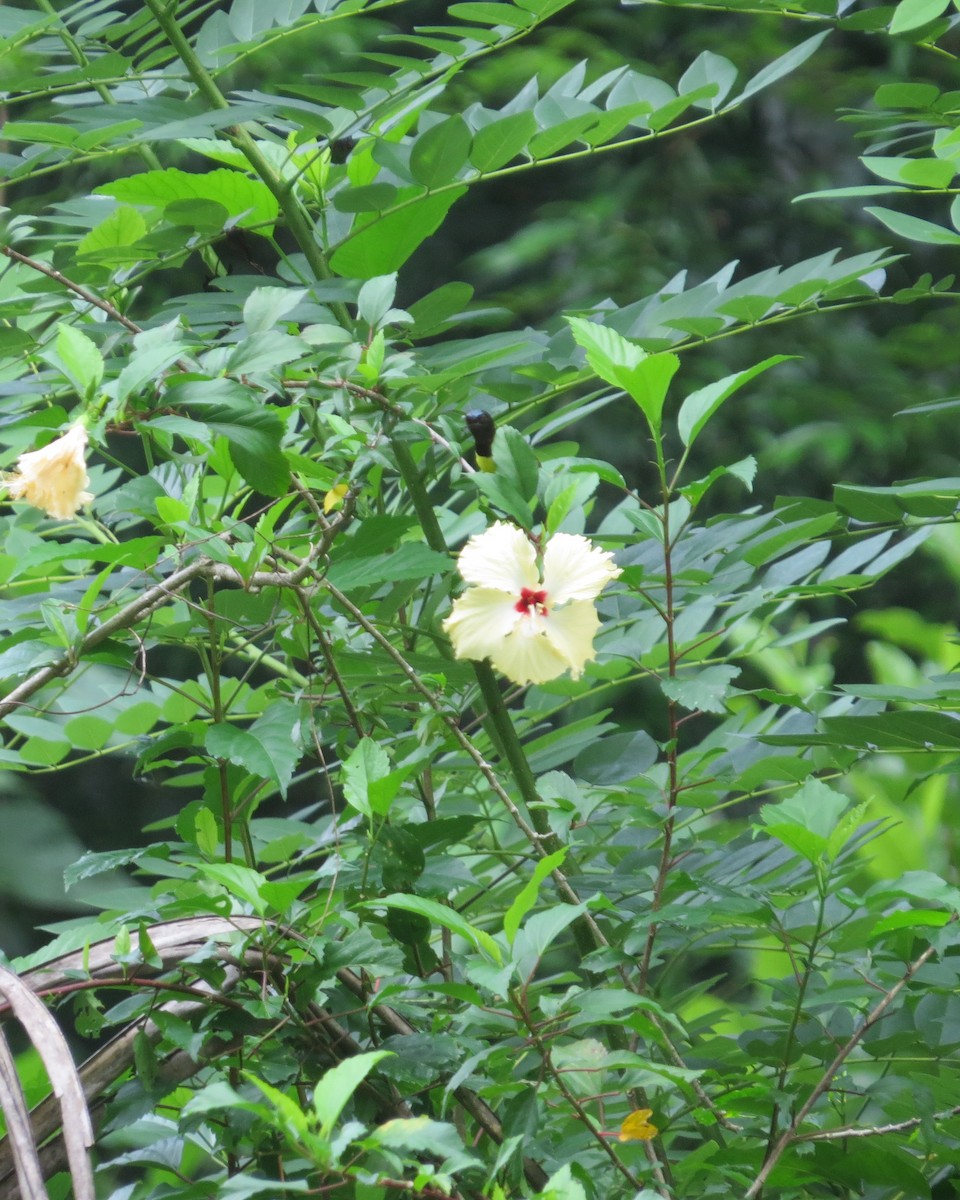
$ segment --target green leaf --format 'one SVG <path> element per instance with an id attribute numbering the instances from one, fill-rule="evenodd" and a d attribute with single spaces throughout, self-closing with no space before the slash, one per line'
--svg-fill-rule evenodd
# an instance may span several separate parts
<path id="1" fill-rule="evenodd" d="M 550 908 L 535 914 L 529 918 L 518 933 L 512 946 L 512 957 L 521 980 L 528 981 L 538 969 L 543 956 L 561 934 L 585 912 L 585 904 L 556 904 Z"/>
<path id="2" fill-rule="evenodd" d="M 883 208 L 867 207 L 864 211 L 875 217 L 891 231 L 909 240 L 936 245 L 960 245 L 960 233 L 910 215 Z"/>
<path id="3" fill-rule="evenodd" d="M 897 6 L 889 27 L 890 35 L 899 35 L 919 28 L 940 17 L 950 5 L 950 0 L 902 0 Z"/>
<path id="4" fill-rule="evenodd" d="M 828 851 L 830 837 L 837 828 L 850 804 L 848 798 L 836 792 L 818 779 L 810 779 L 789 798 L 775 805 L 762 806 L 760 816 L 767 833 L 812 863 L 818 862 Z"/>
<path id="5" fill-rule="evenodd" d="M 392 1052 L 379 1050 L 357 1054 L 345 1059 L 324 1073 L 314 1088 L 313 1104 L 322 1137 L 329 1138 L 344 1109 L 357 1089 L 374 1067 L 385 1058 L 393 1057 Z"/>
<path id="6" fill-rule="evenodd" d="M 548 1179 L 544 1188 L 539 1194 L 539 1200 L 587 1200 L 587 1194 L 582 1184 L 573 1178 L 570 1163 L 565 1163 Z M 649 1189 L 645 1189 L 633 1199 L 636 1200 L 659 1200 L 660 1193 Z"/>
<path id="7" fill-rule="evenodd" d="M 435 189 L 453 181 L 467 161 L 470 153 L 472 138 L 470 131 L 461 116 L 453 115 L 427 129 L 413 144 L 410 157 L 410 171 L 416 181 L 431 189 Z"/>
<path id="8" fill-rule="evenodd" d="M 330 581 L 341 590 L 372 586 L 386 582 L 414 579 L 426 579 L 431 576 L 448 572 L 452 564 L 448 557 L 430 549 L 423 542 L 405 542 L 389 553 L 359 556 L 346 556 L 336 559 L 329 572 Z"/>
<path id="9" fill-rule="evenodd" d="M 948 188 L 952 182 L 956 173 L 955 165 L 950 161 L 938 158 L 914 158 L 871 156 L 862 156 L 861 161 L 868 170 L 881 178 L 911 186 L 940 190 Z"/>
<path id="10" fill-rule="evenodd" d="M 641 408 L 655 437 L 659 435 L 663 407 L 670 381 L 679 367 L 679 358 L 671 353 L 650 355 L 639 346 L 609 327 L 574 317 L 566 317 L 578 344 L 585 349 L 588 363 L 593 371 L 607 382 L 627 392 Z"/>
<path id="11" fill-rule="evenodd" d="M 214 201 L 222 205 L 237 224 L 266 237 L 271 237 L 279 209 L 278 202 L 265 184 L 237 171 L 220 167 L 202 174 L 191 174 L 174 167 L 162 170 L 145 172 L 101 185 L 93 190 L 95 195 L 107 195 L 126 203 L 162 209 L 176 201 L 201 199 Z"/>
<path id="12" fill-rule="evenodd" d="M 740 673 L 740 668 L 726 665 L 716 665 L 698 669 L 684 669 L 676 676 L 662 678 L 660 682 L 661 689 L 666 696 L 688 710 L 720 714 L 726 710 L 725 700 L 730 695 L 730 684 Z"/>
<path id="13" fill-rule="evenodd" d="M 502 472 L 504 480 L 514 487 L 526 501 L 531 502 L 536 498 L 539 475 L 539 466 L 536 457 L 527 440 L 519 431 L 505 424 L 498 429 L 493 445 L 493 457 L 497 472 Z"/>
<path id="14" fill-rule="evenodd" d="M 586 782 L 602 787 L 617 786 L 643 775 L 656 761 L 658 756 L 657 746 L 647 732 L 637 731 L 619 733 L 597 740 L 575 757 L 575 772 Z"/>
<path id="15" fill-rule="evenodd" d="M 747 99 L 795 70 L 807 60 L 819 47 L 829 34 L 831 30 L 825 30 L 804 41 L 762 69 L 749 80 L 742 93 L 733 100 L 727 107 L 741 104 Z"/>
<path id="16" fill-rule="evenodd" d="M 726 400 L 748 382 L 763 372 L 784 361 L 789 361 L 792 356 L 775 355 L 754 366 L 727 376 L 692 393 L 682 403 L 677 419 L 678 431 L 684 445 L 689 448 L 711 418 Z"/>
<path id="17" fill-rule="evenodd" d="M 264 916 L 268 909 L 263 893 L 267 885 L 267 878 L 256 870 L 236 863 L 200 863 L 197 868 L 203 876 L 221 885 L 231 894 L 250 906 L 260 916 Z M 214 725 L 211 730 L 218 728 Z"/>
<path id="18" fill-rule="evenodd" d="M 386 816 L 409 770 L 391 771 L 388 755 L 377 742 L 365 737 L 358 744 L 345 761 L 342 766 L 344 799 L 367 817 L 373 815 Z"/>
<path id="19" fill-rule="evenodd" d="M 365 279 L 398 271 L 414 252 L 441 224 L 450 208 L 467 191 L 464 186 L 446 188 L 443 192 L 429 194 L 422 199 L 405 203 L 382 217 L 358 218 L 350 237 L 337 248 L 330 259 L 331 267 L 342 276 Z"/>
<path id="20" fill-rule="evenodd" d="M 206 732 L 205 747 L 211 755 L 236 764 L 255 776 L 272 782 L 284 797 L 300 756 L 300 750 L 296 740 L 296 732 L 299 727 L 299 708 L 287 700 L 279 700 L 271 704 L 259 718 L 246 730 L 227 723 L 213 724 Z"/>
<path id="21" fill-rule="evenodd" d="M 730 91 L 736 79 L 738 69 L 730 60 L 705 49 L 684 73 L 678 84 L 678 91 L 683 95 L 698 91 L 708 85 L 713 85 L 713 91 L 708 100 L 695 101 L 696 105 L 714 112 Z"/>
<path id="22" fill-rule="evenodd" d="M 568 851 L 568 847 L 564 847 L 554 853 L 542 859 L 537 863 L 531 878 L 514 899 L 504 916 L 503 928 L 508 943 L 512 945 L 523 919 L 536 903 L 542 883 L 554 870 L 562 866 Z"/>
<path id="23" fill-rule="evenodd" d="M 88 257 L 100 263 L 112 265 L 137 261 L 147 253 L 144 249 L 134 251 L 130 248 L 147 234 L 147 225 L 139 211 L 129 206 L 120 205 L 103 221 L 82 238 L 75 249 L 79 258 Z"/>
<path id="24" fill-rule="evenodd" d="M 404 893 L 395 893 L 383 898 L 359 903 L 357 907 L 397 909 L 418 914 L 460 936 L 477 950 L 482 950 L 493 962 L 500 963 L 502 959 L 500 947 L 486 932 L 472 925 L 452 908 L 426 898 Z"/>
<path id="25" fill-rule="evenodd" d="M 506 165 L 526 150 L 530 140 L 538 130 L 533 111 L 525 110 L 501 118 L 475 132 L 470 153 L 470 160 L 473 166 L 482 173 L 490 172 Z"/>
<path id="26" fill-rule="evenodd" d="M 499 25 L 520 29 L 525 28 L 532 24 L 533 18 L 520 7 L 505 3 L 483 2 L 466 2 L 447 5 L 447 15 L 463 22 L 475 22 L 480 24 Z"/>
<path id="27" fill-rule="evenodd" d="M 97 346 L 90 338 L 70 324 L 61 322 L 58 327 L 55 345 L 57 355 L 67 375 L 81 396 L 92 397 L 102 380 L 104 373 L 104 360 Z"/>
<path id="28" fill-rule="evenodd" d="M 952 516 L 960 505 L 960 476 L 882 487 L 875 487 L 839 484 L 834 488 L 834 498 L 838 508 L 860 521 L 875 523 L 891 521 L 899 522 L 905 515 L 932 518 Z"/>

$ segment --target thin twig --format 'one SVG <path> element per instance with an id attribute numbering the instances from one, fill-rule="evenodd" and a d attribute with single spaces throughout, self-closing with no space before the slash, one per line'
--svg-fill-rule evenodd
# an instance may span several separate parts
<path id="1" fill-rule="evenodd" d="M 838 1140 L 872 1137 L 904 1132 L 917 1128 L 926 1122 L 938 1122 L 960 1115 L 960 1104 L 950 1109 L 927 1117 L 917 1117 L 881 1126 L 873 1126 L 857 1127 L 849 1126 L 799 1135 L 793 1140 L 797 1143 L 804 1142 Z"/>
<path id="2" fill-rule="evenodd" d="M 889 989 L 863 1020 L 861 1024 L 842 1047 L 796 1113 L 790 1125 L 772 1148 L 755 1180 L 744 1194 L 744 1200 L 753 1200 L 758 1196 L 770 1174 L 790 1144 L 798 1140 L 797 1131 L 817 1101 L 829 1088 L 835 1076 L 851 1053 L 860 1043 L 865 1035 L 881 1018 L 906 985 L 935 952 L 936 946 L 930 945 L 907 969 L 895 985 Z"/>
<path id="3" fill-rule="evenodd" d="M 143 333 L 143 328 L 128 318 L 113 305 L 65 276 L 59 271 L 38 260 L 23 254 L 9 246 L 0 245 L 0 253 L 50 278 L 85 301 L 108 315 L 133 334 Z"/>

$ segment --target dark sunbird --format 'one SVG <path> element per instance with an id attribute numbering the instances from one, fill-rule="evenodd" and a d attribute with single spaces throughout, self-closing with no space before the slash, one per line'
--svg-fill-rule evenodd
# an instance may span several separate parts
<path id="1" fill-rule="evenodd" d="M 473 438 L 477 469 L 489 473 L 494 473 L 496 469 L 493 458 L 493 442 L 496 431 L 496 426 L 490 413 L 485 410 L 476 409 L 465 413 L 465 422 Z"/>

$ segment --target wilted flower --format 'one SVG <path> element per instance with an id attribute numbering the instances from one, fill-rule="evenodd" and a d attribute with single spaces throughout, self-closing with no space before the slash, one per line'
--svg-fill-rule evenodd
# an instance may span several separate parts
<path id="1" fill-rule="evenodd" d="M 75 515 L 79 507 L 90 502 L 94 497 L 85 490 L 89 483 L 84 454 L 87 443 L 87 433 L 82 423 L 78 422 L 72 425 L 65 434 L 38 450 L 21 454 L 17 461 L 17 474 L 6 479 L 5 484 L 11 499 L 25 500 L 55 518 L 68 518 Z"/>
<path id="2" fill-rule="evenodd" d="M 544 550 L 542 578 L 538 570 L 535 547 L 521 529 L 499 521 L 482 533 L 471 538 L 458 556 L 459 571 L 470 587 L 455 603 L 445 623 L 457 658 L 490 659 L 498 670 L 518 684 L 547 682 L 570 670 L 574 679 L 580 676 L 587 661 L 593 659 L 593 639 L 600 622 L 593 602 L 606 584 L 620 574 L 609 553 L 596 549 L 585 536 L 557 533 L 549 539 Z"/>

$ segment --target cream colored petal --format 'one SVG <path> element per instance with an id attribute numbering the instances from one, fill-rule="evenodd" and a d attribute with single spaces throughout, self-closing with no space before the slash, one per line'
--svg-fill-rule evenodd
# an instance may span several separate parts
<path id="1" fill-rule="evenodd" d="M 608 582 L 617 577 L 621 572 L 613 563 L 612 555 L 595 547 L 584 536 L 558 533 L 548 541 L 544 555 L 544 585 L 551 607 L 574 601 L 593 600 Z"/>
<path id="2" fill-rule="evenodd" d="M 469 588 L 454 604 L 451 613 L 443 623 L 443 627 L 450 637 L 456 657 L 480 660 L 493 656 L 501 650 L 504 642 L 522 616 L 515 609 L 513 597 L 494 588 Z"/>
<path id="3" fill-rule="evenodd" d="M 41 449 L 20 455 L 17 462 L 18 473 L 7 480 L 6 485 L 11 498 L 25 500 L 56 518 L 68 518 L 74 516 L 79 507 L 94 499 L 85 489 L 89 483 L 84 456 L 87 440 L 86 430 L 81 423 L 75 423 L 64 435 Z"/>
<path id="4" fill-rule="evenodd" d="M 539 582 L 534 548 L 522 530 L 505 522 L 497 522 L 481 534 L 471 537 L 458 556 L 458 568 L 466 582 L 485 588 L 494 588 L 508 593 L 518 600 L 522 588 L 539 588 Z"/>
<path id="5" fill-rule="evenodd" d="M 517 684 L 542 683 L 560 677 L 571 664 L 554 646 L 544 633 L 530 633 L 531 626 L 523 619 L 503 642 L 499 652 L 491 656 L 494 667 Z"/>
<path id="6" fill-rule="evenodd" d="M 556 652 L 564 658 L 574 679 L 579 678 L 586 663 L 594 658 L 593 639 L 601 622 L 592 601 L 574 601 L 558 609 L 552 610 L 544 622 L 545 636 Z"/>

